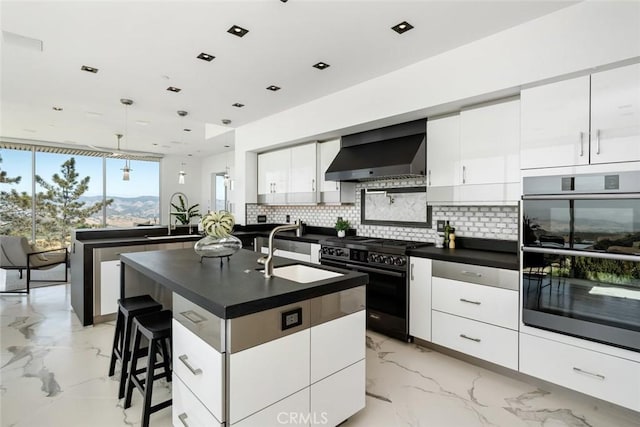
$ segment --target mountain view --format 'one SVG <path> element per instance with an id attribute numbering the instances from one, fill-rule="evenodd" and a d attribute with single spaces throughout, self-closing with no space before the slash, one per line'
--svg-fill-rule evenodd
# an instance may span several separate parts
<path id="1" fill-rule="evenodd" d="M 147 223 L 152 224 L 159 222 L 159 197 L 155 196 L 122 197 L 112 196 L 113 202 L 107 208 L 107 225 L 111 227 L 129 227 L 138 224 L 143 224 Z M 102 196 L 82 196 L 79 200 L 91 205 L 102 201 Z M 87 223 L 91 225 L 100 226 L 102 215 L 100 212 L 87 219 Z"/>

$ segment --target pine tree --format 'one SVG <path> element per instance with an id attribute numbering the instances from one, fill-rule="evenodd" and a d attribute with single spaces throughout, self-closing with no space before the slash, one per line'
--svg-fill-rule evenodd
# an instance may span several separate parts
<path id="1" fill-rule="evenodd" d="M 19 192 L 14 189 L 7 191 L 4 190 L 0 191 L 0 234 L 6 235 L 25 236 L 31 236 L 32 223 L 31 218 L 31 198 L 29 194 L 25 192 Z M 15 184 L 19 184 L 21 180 L 22 176 L 12 177 L 7 177 L 7 171 L 3 170 L 1 166 L 3 160 L 0 154 L 0 184 L 4 184 L 8 185 Z"/>
<path id="2" fill-rule="evenodd" d="M 35 176 L 36 182 L 46 191 L 38 193 L 37 198 L 36 220 L 40 225 L 38 232 L 51 244 L 58 243 L 64 246 L 69 243 L 71 230 L 75 228 L 84 228 L 89 226 L 86 222 L 87 218 L 102 210 L 103 206 L 107 206 L 112 203 L 113 198 L 86 207 L 86 202 L 79 201 L 80 197 L 89 189 L 90 176 L 78 180 L 79 175 L 75 168 L 75 159 L 71 157 L 61 165 L 61 174 L 54 173 L 51 184 L 38 175 Z"/>

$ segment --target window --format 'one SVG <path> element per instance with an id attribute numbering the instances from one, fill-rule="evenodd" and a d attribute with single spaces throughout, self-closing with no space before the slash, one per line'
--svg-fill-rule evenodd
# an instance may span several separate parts
<path id="1" fill-rule="evenodd" d="M 157 159 L 139 159 L 130 161 L 132 172 L 129 181 L 122 181 L 123 158 L 109 158 L 103 153 L 71 148 L 38 146 L 19 144 L 0 143 L 0 234 L 26 236 L 41 249 L 70 245 L 71 231 L 76 228 L 124 227 L 158 222 L 159 215 L 159 163 Z"/>
<path id="2" fill-rule="evenodd" d="M 213 193 L 212 197 L 214 201 L 214 210 L 218 211 L 221 210 L 228 210 L 227 189 L 225 185 L 225 181 L 226 173 L 217 173 L 212 175 L 213 179 L 212 185 Z"/>
<path id="3" fill-rule="evenodd" d="M 140 161 L 134 160 L 130 161 L 131 172 L 129 181 L 123 181 L 123 175 L 124 159 L 107 158 L 106 163 L 106 194 L 107 200 L 113 200 L 106 208 L 106 226 L 111 227 L 130 227 L 138 225 L 158 224 L 160 215 L 159 198 L 159 163 L 152 161 Z"/>

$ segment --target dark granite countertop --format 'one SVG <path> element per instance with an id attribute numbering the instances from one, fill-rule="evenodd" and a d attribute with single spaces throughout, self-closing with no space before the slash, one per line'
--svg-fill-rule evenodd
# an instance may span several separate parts
<path id="1" fill-rule="evenodd" d="M 409 250 L 407 255 L 438 260 L 447 261 L 513 270 L 519 270 L 519 259 L 517 249 L 517 242 L 513 241 L 502 241 L 487 239 L 465 239 L 459 238 L 462 247 L 458 247 L 454 249 L 437 248 L 433 246 L 422 247 Z M 468 247 L 464 247 L 465 242 Z M 491 250 L 496 248 L 500 250 Z"/>
<path id="2" fill-rule="evenodd" d="M 242 249 L 221 264 L 218 259 L 205 259 L 200 263 L 198 255 L 191 249 L 168 251 L 153 251 L 122 254 L 121 259 L 124 263 L 156 281 L 170 290 L 199 305 L 221 318 L 229 319 L 336 292 L 367 284 L 368 276 L 364 274 L 301 262 L 274 256 L 274 266 L 301 264 L 343 273 L 343 276 L 309 283 L 299 283 L 276 277 L 267 279 L 258 271 L 264 267 L 257 263 L 258 253 Z"/>
<path id="3" fill-rule="evenodd" d="M 160 244 L 176 242 L 196 241 L 201 239 L 204 236 L 197 234 L 193 234 L 189 235 L 156 236 L 147 237 L 145 236 L 121 237 L 105 238 L 80 240 L 86 247 L 93 248 L 104 247 L 127 246 L 149 244 Z"/>

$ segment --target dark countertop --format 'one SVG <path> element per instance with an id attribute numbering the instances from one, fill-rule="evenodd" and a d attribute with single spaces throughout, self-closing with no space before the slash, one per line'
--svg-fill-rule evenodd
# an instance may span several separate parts
<path id="1" fill-rule="evenodd" d="M 433 246 L 428 246 L 409 250 L 407 255 L 445 261 L 464 263 L 474 265 L 485 266 L 513 270 L 519 270 L 519 259 L 517 253 L 507 252 L 501 252 L 479 249 L 460 248 L 452 249 L 437 248 Z"/>
<path id="2" fill-rule="evenodd" d="M 156 281 L 161 285 L 208 310 L 220 318 L 229 319 L 340 291 L 368 284 L 368 278 L 366 274 L 324 266 L 320 266 L 278 257 L 274 257 L 274 266 L 301 264 L 343 273 L 343 276 L 310 283 L 299 283 L 276 277 L 267 280 L 259 270 L 264 267 L 257 263 L 258 253 L 242 249 L 232 256 L 229 261 L 225 260 L 221 266 L 218 259 L 205 259 L 200 263 L 198 255 L 191 249 L 167 251 L 153 251 L 121 254 L 122 262 Z"/>
<path id="3" fill-rule="evenodd" d="M 127 246 L 149 244 L 162 244 L 176 242 L 196 241 L 201 239 L 204 236 L 197 234 L 192 234 L 190 235 L 155 236 L 151 238 L 145 236 L 123 237 L 104 238 L 94 239 L 80 240 L 86 247 L 91 248 L 104 247 Z"/>

